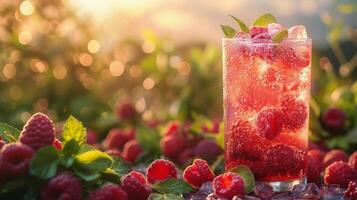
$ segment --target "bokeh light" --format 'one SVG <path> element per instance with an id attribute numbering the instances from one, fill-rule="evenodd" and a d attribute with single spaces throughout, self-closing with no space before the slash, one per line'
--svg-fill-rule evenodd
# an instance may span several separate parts
<path id="1" fill-rule="evenodd" d="M 26 15 L 31 15 L 34 11 L 34 7 L 30 1 L 28 0 L 23 1 L 20 5 L 20 10 L 21 14 Z"/>

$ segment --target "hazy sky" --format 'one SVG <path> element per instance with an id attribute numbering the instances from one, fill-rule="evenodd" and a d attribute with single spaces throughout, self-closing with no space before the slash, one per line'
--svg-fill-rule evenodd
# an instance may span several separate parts
<path id="1" fill-rule="evenodd" d="M 87 20 L 90 15 L 95 22 L 95 26 L 98 30 L 98 39 L 108 46 L 121 38 L 129 36 L 141 37 L 142 30 L 151 29 L 159 35 L 168 37 L 177 42 L 183 43 L 188 41 L 211 42 L 219 43 L 222 37 L 221 31 L 219 27 L 220 24 L 234 24 L 227 15 L 232 14 L 250 24 L 255 18 L 263 13 L 269 12 L 274 14 L 281 23 L 287 26 L 299 24 L 305 25 L 309 34 L 313 39 L 314 45 L 326 45 L 325 39 L 327 30 L 321 19 L 321 15 L 333 9 L 333 0 L 225 0 L 221 1 L 213 0 L 112 0 L 70 0 L 70 4 L 75 7 L 80 17 L 87 18 Z M 357 25 L 356 15 L 342 16 L 347 24 Z"/>

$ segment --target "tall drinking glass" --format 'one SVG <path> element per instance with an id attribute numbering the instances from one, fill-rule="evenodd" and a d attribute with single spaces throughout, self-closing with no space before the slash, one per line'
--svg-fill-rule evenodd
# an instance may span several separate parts
<path id="1" fill-rule="evenodd" d="M 275 191 L 289 191 L 294 185 L 305 181 L 306 173 L 306 158 L 308 138 L 309 104 L 310 97 L 311 45 L 311 38 L 286 39 L 279 43 L 275 43 L 265 40 L 255 40 L 243 38 L 222 39 L 224 69 L 223 74 L 224 90 L 223 94 L 224 100 L 225 144 L 226 171 L 239 165 L 245 165 L 251 168 L 257 181 L 262 181 L 271 185 Z"/>

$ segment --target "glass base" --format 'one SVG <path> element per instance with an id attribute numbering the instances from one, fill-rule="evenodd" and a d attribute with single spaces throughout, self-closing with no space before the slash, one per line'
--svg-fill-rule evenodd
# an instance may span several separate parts
<path id="1" fill-rule="evenodd" d="M 302 184 L 306 184 L 306 178 L 302 178 L 304 179 L 300 179 L 285 181 L 280 181 L 270 182 L 260 181 L 272 186 L 274 192 L 281 192 L 292 191 L 292 190 L 295 185 Z"/>

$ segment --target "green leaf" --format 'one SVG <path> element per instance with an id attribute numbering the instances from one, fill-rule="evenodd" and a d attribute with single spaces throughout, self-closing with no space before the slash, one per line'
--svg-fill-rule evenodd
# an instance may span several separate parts
<path id="1" fill-rule="evenodd" d="M 120 181 L 120 177 L 113 169 L 109 168 L 106 169 L 101 173 L 102 177 L 103 178 L 111 182 L 118 182 Z"/>
<path id="2" fill-rule="evenodd" d="M 113 161 L 112 164 L 110 168 L 114 170 L 119 176 L 122 176 L 129 173 L 131 169 L 131 165 L 128 162 L 123 159 L 119 157 L 114 156 L 112 157 Z"/>
<path id="3" fill-rule="evenodd" d="M 258 26 L 267 27 L 268 24 L 272 23 L 276 23 L 277 20 L 276 19 L 272 14 L 268 13 L 265 14 L 257 18 L 253 24 L 253 26 Z"/>
<path id="4" fill-rule="evenodd" d="M 180 196 L 173 194 L 158 194 L 152 193 L 149 197 L 148 199 L 151 200 L 184 200 L 184 198 Z"/>
<path id="5" fill-rule="evenodd" d="M 160 146 L 159 142 L 161 138 L 160 134 L 155 130 L 150 128 L 144 127 L 139 127 L 137 130 L 136 138 L 138 141 L 139 145 L 143 148 L 148 151 L 160 151 Z"/>
<path id="6" fill-rule="evenodd" d="M 12 180 L 6 183 L 1 185 L 0 190 L 0 194 L 7 193 L 15 189 L 21 188 L 22 187 L 28 184 L 28 182 L 24 179 L 16 179 L 18 180 L 14 179 L 16 180 Z"/>
<path id="7" fill-rule="evenodd" d="M 92 145 L 85 144 L 81 146 L 80 146 L 79 150 L 77 154 L 81 154 L 89 151 L 96 150 Z"/>
<path id="8" fill-rule="evenodd" d="M 224 34 L 227 38 L 233 38 L 235 36 L 236 32 L 236 30 L 229 26 L 225 25 L 221 25 L 221 28 Z"/>
<path id="9" fill-rule="evenodd" d="M 231 15 L 228 15 L 235 20 L 238 24 L 241 30 L 242 31 L 246 33 L 249 33 L 249 29 L 245 23 L 239 19 Z"/>
<path id="10" fill-rule="evenodd" d="M 153 186 L 153 190 L 154 189 L 161 193 L 166 194 L 168 193 L 173 194 L 177 194 L 177 195 L 193 191 L 193 189 L 189 184 L 184 181 L 180 179 L 169 179 L 162 182 L 155 183 Z"/>
<path id="11" fill-rule="evenodd" d="M 56 174 L 59 161 L 59 152 L 52 146 L 48 146 L 40 149 L 33 157 L 30 163 L 30 174 L 42 179 L 48 179 L 52 177 Z"/>
<path id="12" fill-rule="evenodd" d="M 0 123 L 0 136 L 4 141 L 8 143 L 11 142 L 16 142 L 20 134 L 20 131 L 14 127 L 11 126 L 5 123 Z"/>
<path id="13" fill-rule="evenodd" d="M 75 154 L 79 152 L 80 147 L 77 141 L 74 138 L 65 143 L 63 148 L 62 153 L 67 156 L 70 156 Z"/>
<path id="14" fill-rule="evenodd" d="M 231 169 L 230 171 L 239 174 L 242 178 L 244 182 L 245 188 L 246 193 L 248 193 L 252 192 L 255 186 L 255 181 L 254 176 L 252 172 L 249 167 L 248 167 L 244 165 L 240 165 L 236 167 Z"/>
<path id="15" fill-rule="evenodd" d="M 100 177 L 100 173 L 98 172 L 91 172 L 81 168 L 74 167 L 73 169 L 74 173 L 82 179 L 88 182 L 98 179 Z"/>
<path id="16" fill-rule="evenodd" d="M 63 137 L 63 142 L 65 143 L 73 139 L 77 141 L 79 145 L 80 146 L 84 144 L 86 140 L 86 130 L 81 122 L 74 117 L 72 116 L 70 116 L 66 121 L 64 125 L 62 137 Z"/>
<path id="17" fill-rule="evenodd" d="M 84 153 L 80 154 L 75 157 L 75 161 L 74 166 L 77 168 L 81 168 L 89 172 L 98 172 L 102 171 L 111 166 L 112 162 L 112 158 L 109 155 L 98 150 L 91 150 L 93 151 L 88 151 Z"/>
<path id="18" fill-rule="evenodd" d="M 75 159 L 74 157 L 78 152 L 80 148 L 78 142 L 74 139 L 72 139 L 70 140 L 64 144 L 64 146 L 62 152 L 63 157 L 61 159 L 61 163 L 64 167 L 68 167 L 72 166 L 73 163 Z"/>
<path id="19" fill-rule="evenodd" d="M 278 43 L 282 41 L 282 40 L 288 36 L 288 32 L 287 30 L 283 30 L 277 33 L 273 36 L 272 40 L 274 43 Z"/>

